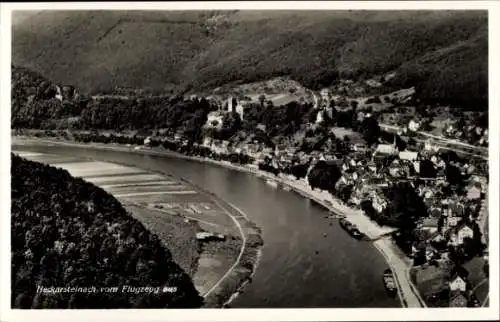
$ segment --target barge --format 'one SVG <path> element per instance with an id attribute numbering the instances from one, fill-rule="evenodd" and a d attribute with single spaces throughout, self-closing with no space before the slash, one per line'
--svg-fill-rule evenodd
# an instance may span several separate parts
<path id="1" fill-rule="evenodd" d="M 389 295 L 394 296 L 397 294 L 397 289 L 395 281 L 395 279 L 391 270 L 390 269 L 386 269 L 384 272 L 383 277 L 383 282 L 387 292 Z"/>
<path id="2" fill-rule="evenodd" d="M 340 226 L 346 231 L 353 237 L 357 239 L 362 239 L 364 236 L 364 234 L 360 232 L 358 228 L 353 224 L 344 218 L 340 218 L 339 221 Z"/>

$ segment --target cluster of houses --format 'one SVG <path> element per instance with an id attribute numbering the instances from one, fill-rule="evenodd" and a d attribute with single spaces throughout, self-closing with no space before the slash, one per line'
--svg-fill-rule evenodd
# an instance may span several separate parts
<path id="1" fill-rule="evenodd" d="M 241 101 L 232 96 L 229 96 L 226 102 L 219 110 L 210 112 L 207 116 L 207 120 L 205 126 L 205 127 L 209 128 L 213 128 L 218 130 L 222 129 L 224 116 L 229 113 L 233 113 L 234 112 L 239 115 L 240 119 L 244 121 L 245 104 Z"/>
<path id="2" fill-rule="evenodd" d="M 472 144 L 482 146 L 488 146 L 489 141 L 488 140 L 488 129 L 470 124 L 460 128 L 454 125 L 450 124 L 444 129 L 443 133 L 445 137 L 452 138 L 460 140 L 464 140 Z"/>

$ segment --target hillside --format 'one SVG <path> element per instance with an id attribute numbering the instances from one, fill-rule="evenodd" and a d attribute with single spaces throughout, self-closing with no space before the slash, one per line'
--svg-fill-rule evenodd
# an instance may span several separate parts
<path id="1" fill-rule="evenodd" d="M 12 154 L 12 206 L 11 210 L 12 230 L 11 240 L 12 248 L 12 290 L 11 299 L 13 307 L 25 309 L 58 308 L 195 308 L 201 306 L 203 300 L 195 289 L 191 279 L 173 260 L 170 251 L 163 246 L 158 236 L 151 233 L 125 210 L 116 199 L 103 190 L 78 178 L 72 178 L 67 171 L 23 159 Z M 178 288 L 176 292 L 135 292 L 124 289 L 113 292 L 98 291 L 102 288 L 125 287 L 148 287 L 161 289 L 165 286 Z M 95 287 L 94 291 L 39 292 L 36 287 Z"/>
<path id="2" fill-rule="evenodd" d="M 13 25 L 13 64 L 30 68 L 57 82 L 74 85 L 83 92 L 94 93 L 110 92 L 118 88 L 138 88 L 164 92 L 176 91 L 195 92 L 212 89 L 233 82 L 246 83 L 260 81 L 280 76 L 287 76 L 307 87 L 315 89 L 329 84 L 340 77 L 358 79 L 392 71 L 397 72 L 392 85 L 405 87 L 418 86 L 421 99 L 435 99 L 484 105 L 487 100 L 487 12 L 422 11 L 417 12 L 323 11 L 306 11 L 166 12 L 120 12 L 116 11 L 48 12 L 35 14 Z"/>

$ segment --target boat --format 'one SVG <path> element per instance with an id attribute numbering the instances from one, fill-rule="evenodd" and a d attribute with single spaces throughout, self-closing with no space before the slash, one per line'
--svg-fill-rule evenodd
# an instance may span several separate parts
<path id="1" fill-rule="evenodd" d="M 352 223 L 348 221 L 344 218 L 341 218 L 339 221 L 340 226 L 344 229 L 348 231 L 349 230 L 353 228 L 354 227 L 355 227 Z"/>
<path id="2" fill-rule="evenodd" d="M 353 237 L 357 239 L 362 239 L 364 236 L 364 234 L 360 232 L 356 225 L 353 224 L 348 221 L 344 218 L 340 218 L 339 221 L 340 226 L 345 230 Z"/>
<path id="3" fill-rule="evenodd" d="M 395 284 L 395 279 L 391 270 L 389 269 L 387 269 L 384 271 L 383 278 L 384 285 L 386 289 L 387 293 L 393 296 L 396 295 L 397 291 L 396 282 Z"/>
<path id="4" fill-rule="evenodd" d="M 283 190 L 287 191 L 291 191 L 291 188 L 289 186 L 285 185 L 283 186 Z"/>
<path id="5" fill-rule="evenodd" d="M 350 230 L 350 234 L 355 238 L 358 239 L 362 239 L 364 236 L 365 235 L 358 230 L 360 229 L 354 228 Z"/>
<path id="6" fill-rule="evenodd" d="M 267 182 L 266 183 L 271 186 L 274 187 L 278 187 L 278 183 L 276 181 L 269 179 L 265 181 Z"/>

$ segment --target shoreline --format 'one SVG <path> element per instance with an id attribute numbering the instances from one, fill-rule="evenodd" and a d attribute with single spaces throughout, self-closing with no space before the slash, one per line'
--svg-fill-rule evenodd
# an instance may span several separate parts
<path id="1" fill-rule="evenodd" d="M 226 161 L 219 161 L 201 157 L 187 156 L 177 152 L 168 150 L 161 148 L 142 148 L 134 151 L 134 147 L 128 147 L 118 144 L 88 143 L 83 143 L 64 140 L 44 139 L 34 137 L 24 136 L 35 141 L 56 144 L 107 150 L 113 150 L 121 152 L 130 152 L 138 154 L 144 154 L 166 156 L 174 157 L 203 163 L 207 163 L 241 172 L 251 173 L 264 180 L 273 180 L 280 184 L 290 187 L 292 191 L 299 193 L 302 196 L 317 203 L 333 213 L 345 215 L 347 220 L 356 224 L 359 230 L 370 238 L 374 240 L 373 245 L 376 250 L 383 256 L 387 264 L 392 271 L 396 279 L 402 307 L 426 307 L 425 303 L 421 298 L 415 286 L 412 282 L 409 275 L 409 267 L 394 248 L 397 246 L 392 245 L 392 239 L 386 234 L 394 230 L 385 230 L 369 219 L 362 211 L 350 208 L 342 204 L 330 195 L 330 199 L 324 192 L 320 192 L 309 189 L 302 179 L 292 181 L 283 176 L 277 176 L 249 166 L 236 165 Z M 234 292 L 230 300 L 234 300 L 237 296 Z M 301 180 L 304 184 L 298 184 Z"/>
<path id="2" fill-rule="evenodd" d="M 204 298 L 204 305 L 200 308 L 221 308 L 235 298 L 240 292 L 251 280 L 256 271 L 263 245 L 260 229 L 239 209 L 221 198 L 215 194 L 200 187 L 187 179 L 175 176 L 166 171 L 156 171 L 147 169 L 148 172 L 171 176 L 176 179 L 189 185 L 196 190 L 212 199 L 218 207 L 222 210 L 233 220 L 236 227 L 239 231 L 242 244 L 233 264 L 211 287 L 208 291 L 200 292 L 200 296 Z M 127 204 L 147 210 L 152 210 L 145 206 L 132 202 L 127 202 Z M 247 243 L 248 236 L 253 236 L 257 238 L 257 242 Z M 63 144 L 68 145 L 72 143 L 52 141 L 50 143 Z M 259 233 L 248 232 L 249 228 L 254 227 Z M 27 137 L 20 137 L 21 140 L 26 139 L 30 140 L 33 138 Z M 121 165 L 128 166 L 130 165 L 118 162 L 112 162 Z M 48 140 L 37 140 L 35 141 L 49 143 Z M 250 263 L 251 268 L 245 267 L 245 263 Z M 191 277 L 192 279 L 196 274 L 197 268 Z M 93 148 L 102 149 L 105 147 L 90 147 Z M 113 150 L 117 151 L 121 147 L 117 147 Z M 257 256 L 251 256 L 254 252 Z M 76 143 L 71 145 L 76 147 Z M 235 215 L 236 212 L 240 216 Z"/>

